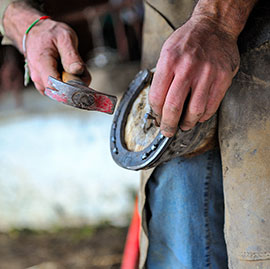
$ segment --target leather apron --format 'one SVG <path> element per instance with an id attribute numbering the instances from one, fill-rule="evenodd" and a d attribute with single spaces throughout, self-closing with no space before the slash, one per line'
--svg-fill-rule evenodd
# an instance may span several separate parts
<path id="1" fill-rule="evenodd" d="M 221 150 L 224 184 L 225 208 L 225 234 L 229 260 L 229 268 L 270 268 L 270 167 L 269 163 L 270 159 L 270 59 L 270 7 L 269 0 L 260 0 L 252 12 L 244 29 L 239 38 L 238 42 L 241 58 L 241 63 L 239 71 L 225 97 L 221 105 L 218 125 L 219 129 L 219 142 Z M 186 21 L 192 12 L 195 1 L 189 0 L 147 0 L 145 4 L 145 13 L 144 38 L 142 68 L 152 68 L 157 62 L 162 45 L 172 32 Z M 146 217 L 144 209 L 145 199 L 145 188 L 147 181 L 153 170 L 142 171 L 140 196 L 139 205 L 142 219 L 140 268 L 144 267 L 146 259 L 148 246 Z"/>
<path id="2" fill-rule="evenodd" d="M 270 4 L 269 0 L 260 0 L 250 15 L 245 27 L 238 40 L 238 45 L 241 57 L 240 68 L 220 107 L 219 118 L 219 141 L 222 159 L 224 196 L 225 200 L 225 233 L 229 262 L 229 268 L 245 269 L 258 268 L 266 269 L 270 268 L 270 155 Z"/>

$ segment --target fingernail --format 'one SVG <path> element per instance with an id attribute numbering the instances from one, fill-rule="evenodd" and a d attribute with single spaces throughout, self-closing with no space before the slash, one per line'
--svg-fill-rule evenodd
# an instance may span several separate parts
<path id="1" fill-rule="evenodd" d="M 164 136 L 169 137 L 175 136 L 174 135 L 176 132 L 176 127 L 162 126 L 161 128 L 161 132 Z"/>
<path id="2" fill-rule="evenodd" d="M 171 133 L 170 133 L 164 130 L 161 130 L 161 133 L 166 137 L 171 137 L 175 134 Z"/>
<path id="3" fill-rule="evenodd" d="M 85 67 L 83 66 L 85 65 L 80 62 L 76 62 L 72 63 L 69 67 L 69 69 L 70 73 L 77 74 L 78 74 L 78 75 L 83 73 Z"/>
<path id="4" fill-rule="evenodd" d="M 180 128 L 182 131 L 187 131 L 191 129 L 190 127 L 184 126 L 181 125 Z"/>

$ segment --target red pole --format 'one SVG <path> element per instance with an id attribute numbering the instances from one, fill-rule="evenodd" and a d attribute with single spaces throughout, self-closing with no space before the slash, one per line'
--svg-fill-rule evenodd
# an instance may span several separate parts
<path id="1" fill-rule="evenodd" d="M 121 269 L 137 269 L 138 267 L 139 255 L 139 246 L 140 226 L 140 218 L 138 210 L 138 199 L 136 198 L 133 216 L 129 228 L 126 240 L 123 257 Z"/>

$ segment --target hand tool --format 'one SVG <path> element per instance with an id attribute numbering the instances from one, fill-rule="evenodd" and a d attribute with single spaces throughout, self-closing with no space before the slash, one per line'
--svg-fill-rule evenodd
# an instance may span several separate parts
<path id="1" fill-rule="evenodd" d="M 88 87 L 79 77 L 64 71 L 62 73 L 62 81 L 57 79 L 50 76 L 48 79 L 52 86 L 52 88 L 46 88 L 45 93 L 47 96 L 54 100 L 62 103 L 68 105 L 81 109 L 96 111 L 105 112 L 103 113 L 113 114 L 117 101 L 117 97 L 107 94 L 96 91 L 93 89 Z"/>

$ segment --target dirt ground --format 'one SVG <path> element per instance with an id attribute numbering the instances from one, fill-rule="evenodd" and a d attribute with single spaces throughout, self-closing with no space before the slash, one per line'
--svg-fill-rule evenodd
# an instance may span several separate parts
<path id="1" fill-rule="evenodd" d="M 36 269 L 115 269 L 120 268 L 127 228 L 118 228 L 108 225 L 102 225 L 97 227 L 91 227 L 87 226 L 80 228 L 74 228 L 56 229 L 52 231 L 13 230 L 8 233 L 0 233 L 0 269 L 23 269 L 27 268 Z"/>

